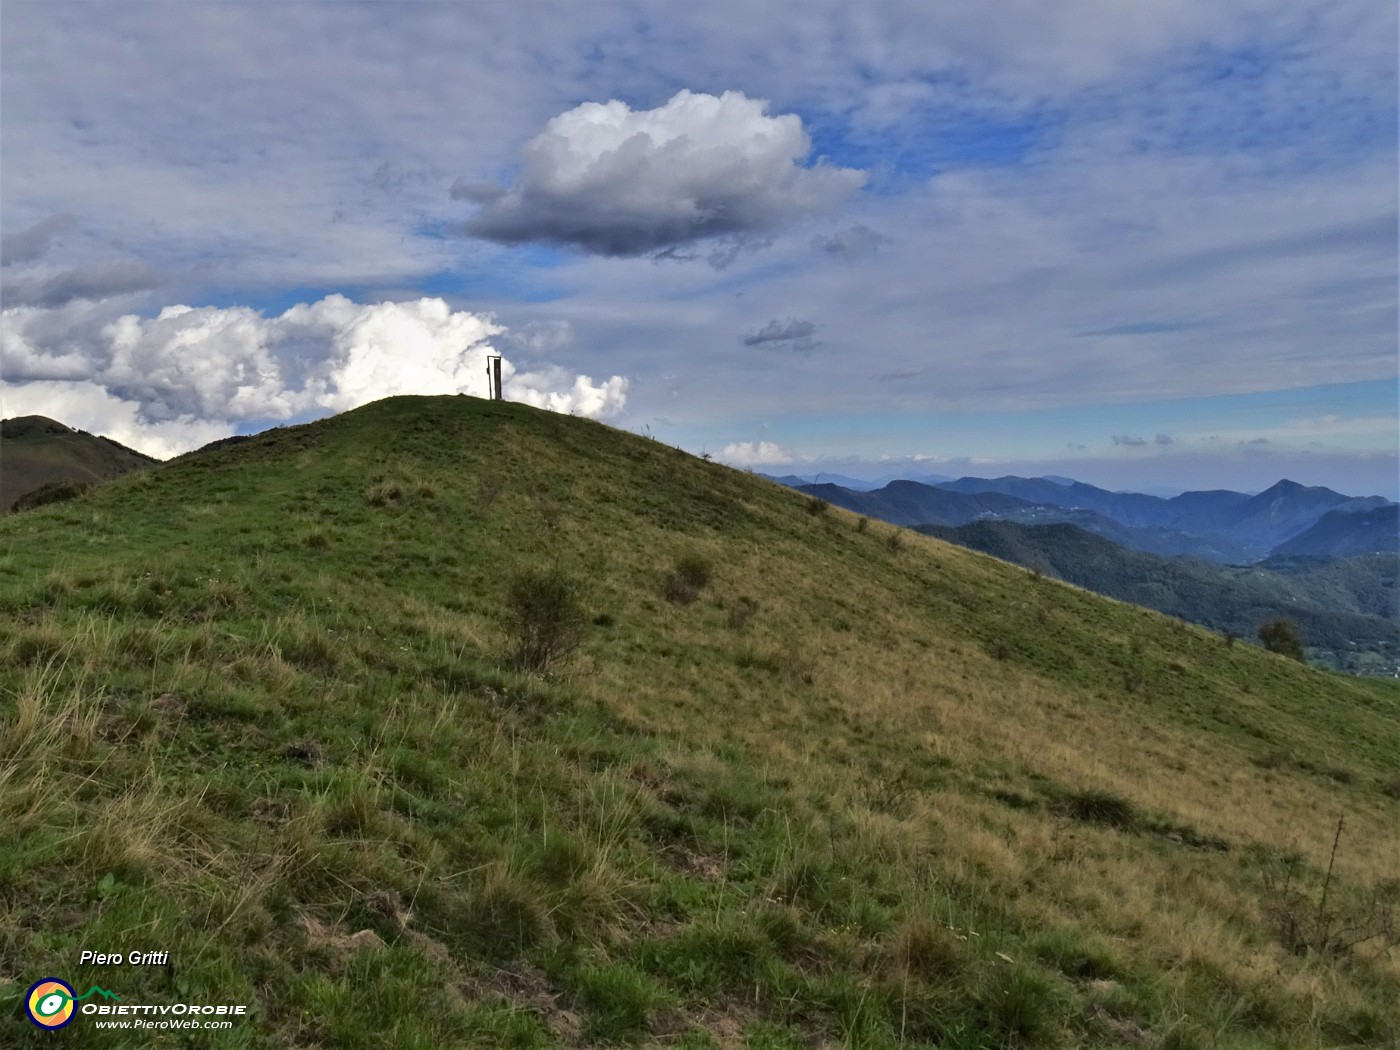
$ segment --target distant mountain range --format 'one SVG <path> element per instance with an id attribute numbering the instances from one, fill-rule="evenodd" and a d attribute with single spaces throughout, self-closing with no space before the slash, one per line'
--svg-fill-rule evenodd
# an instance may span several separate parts
<path id="1" fill-rule="evenodd" d="M 1067 523 L 1131 549 L 1164 556 L 1185 555 L 1224 564 L 1252 564 L 1274 555 L 1347 554 L 1396 551 L 1400 546 L 1395 504 L 1379 496 L 1353 498 L 1324 487 L 1308 487 L 1285 479 L 1255 496 L 1226 490 L 1193 491 L 1169 498 L 1136 493 L 1112 492 L 1066 478 L 965 478 L 935 483 L 902 480 L 864 491 L 832 483 L 810 484 L 791 476 L 781 481 L 811 495 L 862 514 L 904 526 L 936 525 L 954 527 L 987 519 L 1031 525 Z"/>
<path id="2" fill-rule="evenodd" d="M 937 474 L 921 475 L 908 478 L 892 475 L 873 481 L 867 481 L 831 473 L 819 473 L 814 475 L 804 476 L 791 475 L 777 476 L 762 474 L 759 475 L 789 487 L 798 488 L 808 485 L 825 484 L 833 484 L 855 491 L 862 492 L 877 489 L 895 481 L 912 481 L 932 485 L 953 481 L 953 477 Z"/>
<path id="3" fill-rule="evenodd" d="M 96 436 L 42 416 L 23 416 L 0 421 L 0 514 L 43 498 L 43 491 L 57 486 L 94 484 L 109 480 L 128 472 L 155 466 L 159 461 L 104 437 Z"/>

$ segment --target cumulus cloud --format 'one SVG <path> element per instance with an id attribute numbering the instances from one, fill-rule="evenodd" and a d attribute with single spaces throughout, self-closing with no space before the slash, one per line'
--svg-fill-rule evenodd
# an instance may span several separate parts
<path id="1" fill-rule="evenodd" d="M 133 259 L 115 259 L 75 267 L 50 275 L 31 274 L 8 280 L 3 285 L 4 300 L 8 305 L 54 307 L 78 300 L 96 301 L 150 289 L 157 283 L 146 263 Z"/>
<path id="2" fill-rule="evenodd" d="M 635 256 L 714 237 L 760 235 L 832 206 L 865 183 L 863 172 L 826 165 L 802 166 L 812 147 L 798 115 L 767 116 L 764 102 L 731 90 L 718 97 L 683 90 L 658 109 L 634 111 L 623 102 L 585 103 L 552 119 L 523 149 L 523 172 L 509 189 L 492 199 L 478 185 L 458 180 L 453 195 L 484 203 L 465 228 L 472 235 L 507 244 L 539 242 L 568 246 L 604 256 Z"/>
<path id="3" fill-rule="evenodd" d="M 225 420 L 200 420 L 188 417 L 155 422 L 142 416 L 142 406 L 137 402 L 123 399 L 100 385 L 89 381 L 35 381 L 16 383 L 0 380 L 0 416 L 40 415 L 55 419 L 74 427 L 105 436 L 159 459 L 169 458 L 233 433 L 233 426 Z"/>
<path id="4" fill-rule="evenodd" d="M 68 213 L 60 213 L 48 217 L 22 231 L 0 236 L 0 265 L 7 266 L 17 263 L 29 262 L 39 258 L 46 252 L 52 239 L 73 226 L 75 222 L 74 216 Z"/>
<path id="5" fill-rule="evenodd" d="M 1111 439 L 1114 446 L 1140 447 L 1148 444 L 1147 438 L 1123 434 L 1118 435 L 1113 435 Z"/>
<path id="6" fill-rule="evenodd" d="M 600 384 L 595 384 L 590 376 L 582 375 L 574 376 L 562 368 L 552 367 L 539 372 L 516 373 L 503 381 L 503 392 L 506 398 L 553 411 L 590 417 L 606 417 L 616 414 L 625 404 L 628 382 L 624 377 L 614 376 Z"/>
<path id="7" fill-rule="evenodd" d="M 806 353 L 819 344 L 815 339 L 816 326 L 813 322 L 789 318 L 783 322 L 776 319 L 759 329 L 741 337 L 741 341 L 744 346 L 772 349 L 786 349 Z"/>
<path id="8" fill-rule="evenodd" d="M 720 454 L 720 459 L 734 466 L 744 468 L 767 465 L 792 463 L 796 458 L 794 452 L 768 441 L 729 443 Z"/>
<path id="9" fill-rule="evenodd" d="M 102 326 L 74 324 L 66 330 L 53 328 L 51 312 L 37 308 L 6 309 L 0 333 L 0 364 L 7 410 L 23 415 L 40 410 L 74 426 L 111 435 L 137 447 L 179 451 L 233 432 L 239 421 L 281 419 L 347 410 L 379 398 L 400 394 L 487 394 L 486 356 L 494 351 L 490 339 L 505 332 L 488 318 L 452 309 L 438 297 L 398 303 L 359 304 L 337 294 L 311 304 L 300 304 L 273 318 L 246 307 L 168 307 L 152 319 L 128 314 Z M 507 360 L 501 364 L 505 397 L 556 411 L 597 417 L 611 415 L 624 407 L 628 382 L 617 375 L 601 383 L 553 366 L 521 373 Z"/>

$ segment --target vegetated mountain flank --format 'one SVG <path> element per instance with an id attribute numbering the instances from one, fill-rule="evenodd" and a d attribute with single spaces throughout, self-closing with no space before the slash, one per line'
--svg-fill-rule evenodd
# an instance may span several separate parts
<path id="1" fill-rule="evenodd" d="M 789 487 L 798 487 L 819 484 L 834 484 L 853 491 L 861 492 L 880 487 L 878 484 L 844 476 L 839 474 L 821 473 L 807 477 L 793 475 L 775 476 L 759 473 L 760 476 Z"/>
<path id="2" fill-rule="evenodd" d="M 1125 546 L 1165 556 L 1187 555 L 1229 564 L 1261 561 L 1288 540 L 1305 532 L 1331 511 L 1365 511 L 1394 505 L 1380 497 L 1351 498 L 1323 487 L 1306 487 L 1284 479 L 1256 497 L 1229 491 L 1188 492 L 1168 499 L 1139 493 L 1118 493 L 1060 479 L 1008 477 L 993 479 L 964 478 L 931 486 L 901 481 L 869 492 L 847 493 L 830 486 L 799 486 L 800 490 L 862 513 L 907 526 L 930 524 L 955 526 L 986 518 L 1042 525 L 1064 520 Z M 954 496 L 988 499 L 997 496 L 1018 501 L 976 505 Z"/>
<path id="3" fill-rule="evenodd" d="M 0 421 L 0 513 L 36 500 L 42 502 L 47 494 L 61 495 L 63 490 L 104 482 L 128 472 L 148 468 L 159 461 L 107 438 L 93 435 L 42 416 L 23 416 Z"/>
<path id="4" fill-rule="evenodd" d="M 957 527 L 921 526 L 918 531 L 1043 572 L 1101 594 L 1140 605 L 1246 639 L 1254 639 L 1259 626 L 1282 615 L 1294 621 L 1315 659 L 1367 668 L 1375 673 L 1393 674 L 1400 656 L 1400 554 L 1369 554 L 1343 559 L 1277 558 L 1250 566 L 1224 566 L 1197 559 L 1163 557 L 1127 549 L 1069 524 L 1027 526 L 1005 521 L 981 521 Z M 1374 660 L 1358 660 L 1361 653 L 1373 654 Z"/>
<path id="5" fill-rule="evenodd" d="M 1400 549 L 1400 508 L 1394 503 L 1389 505 L 1359 510 L 1333 510 L 1325 514 L 1312 526 L 1274 549 L 1274 556 L 1314 555 L 1323 556 L 1342 556 L 1375 552 L 1395 552 Z"/>
<path id="6" fill-rule="evenodd" d="M 765 481 L 601 425 L 505 402 L 400 397 L 156 467 L 0 523 L 0 1000 L 51 974 L 140 1003 L 248 1003 L 226 1046 L 855 1045 L 876 1048 L 1386 1046 L 1399 1036 L 1394 877 L 1400 842 L 1400 689 L 1392 682 L 1340 677 L 912 532 L 869 521 Z M 172 969 L 79 967 L 80 950 L 169 950 Z M 39 1046 L 43 1037 L 15 1007 L 0 1011 L 0 1045 Z M 99 1030 L 79 1015 L 82 1046 L 150 1046 L 150 1032 Z"/>

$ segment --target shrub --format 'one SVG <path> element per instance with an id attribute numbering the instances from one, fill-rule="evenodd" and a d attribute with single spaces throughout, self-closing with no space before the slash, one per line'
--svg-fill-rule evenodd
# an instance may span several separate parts
<path id="1" fill-rule="evenodd" d="M 891 554 L 896 554 L 900 552 L 904 545 L 904 539 L 901 531 L 897 529 L 891 532 L 887 538 L 887 546 Z"/>
<path id="2" fill-rule="evenodd" d="M 577 982 L 577 991 L 581 1004 L 586 1008 L 585 1034 L 592 1040 L 606 1042 L 628 1041 L 638 1036 L 645 1030 L 651 1008 L 665 998 L 652 979 L 638 969 L 625 965 L 589 968 L 580 973 Z"/>
<path id="3" fill-rule="evenodd" d="M 84 494 L 92 488 L 91 484 L 79 481 L 57 481 L 48 483 L 19 497 L 14 502 L 11 509 L 16 512 L 32 509 L 42 506 L 72 500 Z"/>
<path id="4" fill-rule="evenodd" d="M 856 531 L 862 533 L 868 530 L 870 518 L 863 516 L 858 519 L 856 526 Z"/>
<path id="5" fill-rule="evenodd" d="M 1107 791 L 1092 789 L 1072 793 L 1064 801 L 1063 808 L 1068 815 L 1081 822 L 1098 824 L 1122 830 L 1131 829 L 1138 821 L 1136 809 L 1130 801 Z"/>
<path id="6" fill-rule="evenodd" d="M 479 483 L 477 498 L 479 509 L 483 512 L 487 511 L 501 494 L 505 486 L 504 479 L 494 475 L 489 475 L 482 478 Z"/>
<path id="7" fill-rule="evenodd" d="M 1293 622 L 1285 617 L 1279 617 L 1262 625 L 1258 630 L 1258 637 L 1262 645 L 1268 650 L 1301 662 L 1305 660 L 1301 635 Z"/>
<path id="8" fill-rule="evenodd" d="M 927 915 L 914 914 L 907 917 L 893 932 L 887 940 L 883 953 L 888 967 L 899 977 L 914 977 L 926 982 L 945 983 L 963 977 L 969 969 L 970 961 L 966 948 L 946 926 Z"/>
<path id="9" fill-rule="evenodd" d="M 403 498 L 403 488 L 396 482 L 386 480 L 376 483 L 366 491 L 366 498 L 371 506 L 380 507 L 395 505 Z"/>
<path id="10" fill-rule="evenodd" d="M 1344 828 L 1344 819 L 1339 817 L 1323 882 L 1315 894 L 1306 888 L 1297 855 L 1261 870 L 1265 910 L 1284 948 L 1297 955 L 1315 952 L 1341 957 L 1363 946 L 1385 954 L 1400 944 L 1400 879 L 1378 884 L 1365 894 L 1345 893 L 1341 887 L 1334 887 L 1334 871 Z"/>
<path id="11" fill-rule="evenodd" d="M 758 610 L 758 603 L 749 596 L 740 596 L 735 604 L 729 609 L 728 620 L 730 628 L 736 630 L 743 630 Z"/>
<path id="12" fill-rule="evenodd" d="M 666 598 L 679 604 L 688 604 L 694 601 L 710 581 L 712 573 L 709 561 L 699 554 L 687 554 L 678 559 L 673 570 L 667 577 L 664 592 Z"/>
<path id="13" fill-rule="evenodd" d="M 810 515 L 814 516 L 820 516 L 830 509 L 831 504 L 827 500 L 817 497 L 811 497 L 807 505 L 807 510 Z"/>
<path id="14" fill-rule="evenodd" d="M 1055 1041 L 1055 1034 L 1067 1009 L 1064 993 L 1049 976 L 1037 970 L 1018 966 L 993 970 L 975 996 L 976 1004 L 984 1015 L 983 1026 L 996 1041 L 995 1045 L 1045 1045 Z"/>
<path id="15" fill-rule="evenodd" d="M 508 592 L 506 607 L 507 627 L 513 637 L 509 661 L 520 671 L 546 673 L 569 656 L 581 641 L 584 614 L 579 600 L 577 584 L 559 570 L 527 570 L 516 575 Z"/>

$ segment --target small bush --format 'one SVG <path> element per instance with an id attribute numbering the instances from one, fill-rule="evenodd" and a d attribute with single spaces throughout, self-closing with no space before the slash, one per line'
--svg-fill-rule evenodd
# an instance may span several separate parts
<path id="1" fill-rule="evenodd" d="M 970 959 L 966 948 L 946 926 L 926 915 L 915 914 L 910 916 L 893 931 L 885 946 L 884 955 L 887 966 L 899 977 L 912 977 L 931 983 L 949 983 L 963 977 L 970 968 Z"/>
<path id="2" fill-rule="evenodd" d="M 904 543 L 903 533 L 897 529 L 890 533 L 886 541 L 887 547 L 891 554 L 897 554 L 903 549 Z"/>
<path id="3" fill-rule="evenodd" d="M 1049 976 L 1037 970 L 1017 966 L 992 971 L 986 982 L 976 995 L 976 1003 L 984 1017 L 983 1026 L 996 1040 L 996 1045 L 1047 1045 L 1053 1041 L 1067 1010 L 1064 993 Z"/>
<path id="4" fill-rule="evenodd" d="M 814 517 L 822 515 L 830 509 L 831 504 L 827 500 L 817 497 L 811 497 L 807 505 L 807 512 Z"/>
<path id="5" fill-rule="evenodd" d="M 1339 817 L 1325 874 L 1318 890 L 1308 888 L 1297 856 L 1262 868 L 1260 875 L 1264 890 L 1263 905 L 1283 947 L 1299 956 L 1314 952 L 1340 958 L 1359 949 L 1387 953 L 1400 944 L 1400 880 L 1388 880 L 1361 894 L 1349 893 L 1334 884 L 1334 870 L 1344 830 L 1344 820 Z"/>
<path id="6" fill-rule="evenodd" d="M 1072 793 L 1064 800 L 1063 809 L 1068 815 L 1081 822 L 1097 824 L 1122 830 L 1132 829 L 1139 822 L 1135 806 L 1128 800 L 1107 791 L 1092 789 Z"/>
<path id="7" fill-rule="evenodd" d="M 529 885 L 497 862 L 486 868 L 479 886 L 456 917 L 458 929 L 452 930 L 490 959 L 504 960 L 517 958 L 545 940 L 549 934 L 549 921 L 539 894 Z"/>
<path id="8" fill-rule="evenodd" d="M 870 518 L 863 516 L 858 519 L 856 526 L 856 531 L 862 533 L 866 532 L 869 526 Z"/>
<path id="9" fill-rule="evenodd" d="M 578 596 L 578 586 L 559 570 L 530 570 L 518 574 L 511 584 L 506 601 L 506 623 L 513 640 L 509 661 L 516 669 L 527 672 L 546 673 L 567 658 L 581 642 L 584 615 Z"/>
<path id="10" fill-rule="evenodd" d="M 746 627 L 758 610 L 758 603 L 749 596 L 740 596 L 736 603 L 728 610 L 728 620 L 730 628 L 740 632 Z"/>
<path id="11" fill-rule="evenodd" d="M 92 488 L 91 484 L 78 481 L 58 481 L 48 483 L 37 489 L 23 495 L 14 501 L 11 509 L 16 512 L 32 509 L 46 505 L 69 501 L 82 495 Z"/>
<path id="12" fill-rule="evenodd" d="M 590 1039 L 605 1042 L 627 1041 L 638 1037 L 645 1029 L 650 1011 L 663 997 L 651 978 L 630 965 L 586 969 L 579 976 L 577 983 L 578 996 L 586 1011 L 585 1033 Z"/>
<path id="13" fill-rule="evenodd" d="M 366 491 L 366 498 L 371 506 L 382 507 L 396 505 L 402 500 L 404 494 L 401 486 L 395 481 L 379 481 Z"/>
<path id="14" fill-rule="evenodd" d="M 1295 624 L 1286 617 L 1279 617 L 1262 625 L 1258 630 L 1258 638 L 1265 649 L 1300 662 L 1305 662 L 1302 638 Z"/>
<path id="15" fill-rule="evenodd" d="M 504 480 L 498 476 L 488 475 L 480 480 L 478 488 L 477 500 L 479 508 L 484 512 L 488 510 L 501 494 L 505 486 Z"/>
<path id="16" fill-rule="evenodd" d="M 678 559 L 672 572 L 668 575 L 664 589 L 665 598 L 678 604 L 688 604 L 694 601 L 711 580 L 712 573 L 709 561 L 699 554 L 687 554 Z"/>

